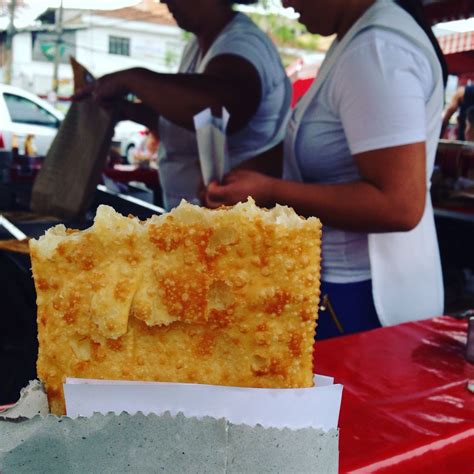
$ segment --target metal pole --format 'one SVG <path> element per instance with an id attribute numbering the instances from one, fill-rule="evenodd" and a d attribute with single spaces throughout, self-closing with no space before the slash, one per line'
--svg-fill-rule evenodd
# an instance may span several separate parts
<path id="1" fill-rule="evenodd" d="M 61 58 L 61 38 L 63 30 L 63 0 L 61 0 L 59 8 L 60 9 L 56 11 L 55 20 L 56 40 L 54 61 L 53 78 L 52 86 L 56 96 L 58 92 L 59 80 L 59 66 Z"/>
<path id="2" fill-rule="evenodd" d="M 5 51 L 5 58 L 4 79 L 5 84 L 11 84 L 12 80 L 13 72 L 13 38 L 16 32 L 14 24 L 15 11 L 16 7 L 16 0 L 11 0 L 8 6 L 9 14 L 9 23 L 6 34 Z"/>

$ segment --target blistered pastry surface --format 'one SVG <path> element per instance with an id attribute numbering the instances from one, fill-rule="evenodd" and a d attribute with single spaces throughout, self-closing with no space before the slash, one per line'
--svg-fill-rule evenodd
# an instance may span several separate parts
<path id="1" fill-rule="evenodd" d="M 253 387 L 307 387 L 312 385 L 312 354 L 319 296 L 321 225 L 316 218 L 303 220 L 283 207 L 283 218 L 258 208 L 251 202 L 227 210 L 209 211 L 185 203 L 169 214 L 143 222 L 117 214 L 112 208 L 100 206 L 93 227 L 76 233 L 59 226 L 48 231 L 45 236 L 30 243 L 33 273 L 37 292 L 39 349 L 38 375 L 46 385 L 52 413 L 64 413 L 62 385 L 65 377 L 186 382 Z"/>

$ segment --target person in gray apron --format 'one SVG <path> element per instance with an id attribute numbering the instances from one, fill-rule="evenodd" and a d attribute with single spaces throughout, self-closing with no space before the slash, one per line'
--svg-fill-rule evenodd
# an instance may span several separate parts
<path id="1" fill-rule="evenodd" d="M 115 103 L 129 93 L 136 95 L 142 103 L 122 102 L 121 120 L 129 119 L 159 130 L 160 140 L 158 167 L 165 209 L 175 207 L 183 199 L 199 204 L 198 193 L 201 177 L 197 143 L 193 121 L 194 115 L 209 107 L 217 114 L 225 107 L 230 114 L 227 143 L 231 168 L 272 148 L 282 141 L 289 116 L 292 90 L 277 51 L 270 39 L 246 15 L 234 11 L 233 3 L 255 3 L 255 0 L 163 0 L 180 27 L 193 34 L 184 51 L 178 74 L 160 74 L 141 68 L 135 68 L 104 76 L 74 96 L 77 100 L 91 94 L 103 105 Z"/>
<path id="2" fill-rule="evenodd" d="M 443 313 L 444 298 L 441 266 L 429 189 L 441 123 L 446 72 L 441 52 L 430 28 L 421 18 L 422 6 L 420 0 L 361 0 L 348 2 L 344 0 L 285 0 L 284 5 L 294 7 L 300 14 L 300 21 L 314 34 L 337 35 L 311 88 L 298 104 L 290 120 L 285 139 L 283 157 L 283 180 L 259 172 L 263 163 L 255 163 L 254 169 L 237 169 L 225 176 L 223 186 L 211 182 L 204 195 L 204 203 L 210 207 L 235 204 L 251 195 L 259 205 L 269 207 L 276 203 L 289 205 L 302 215 L 319 217 L 323 223 L 321 293 L 327 295 L 346 333 L 436 316 Z M 320 316 L 317 339 L 339 334 L 328 317 Z M 280 161 L 274 156 L 273 162 L 277 167 Z"/>

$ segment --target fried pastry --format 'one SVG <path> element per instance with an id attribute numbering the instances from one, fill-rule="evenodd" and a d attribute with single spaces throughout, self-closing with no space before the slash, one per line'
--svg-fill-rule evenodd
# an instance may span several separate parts
<path id="1" fill-rule="evenodd" d="M 184 202 L 168 214 L 153 217 L 144 222 L 132 217 L 125 217 L 106 206 L 99 206 L 93 226 L 82 232 L 66 229 L 62 224 L 51 228 L 38 240 L 30 240 L 33 275 L 37 292 L 39 352 L 37 366 L 39 378 L 45 383 L 52 413 L 61 414 L 65 412 L 62 386 L 66 377 L 125 380 L 186 382 L 234 386 L 275 388 L 309 387 L 313 384 L 312 355 L 319 297 L 321 223 L 317 218 L 302 219 L 290 208 L 278 206 L 271 210 L 262 210 L 250 200 L 246 203 L 211 211 Z"/>

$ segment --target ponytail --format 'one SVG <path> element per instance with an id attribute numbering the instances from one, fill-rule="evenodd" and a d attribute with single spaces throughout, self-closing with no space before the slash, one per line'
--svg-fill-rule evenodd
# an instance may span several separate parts
<path id="1" fill-rule="evenodd" d="M 442 70 L 444 85 L 446 86 L 448 75 L 448 67 L 444 55 L 438 42 L 424 14 L 423 7 L 421 0 L 395 0 L 396 3 L 414 18 L 414 19 L 427 35 L 433 46 L 440 62 Z"/>

